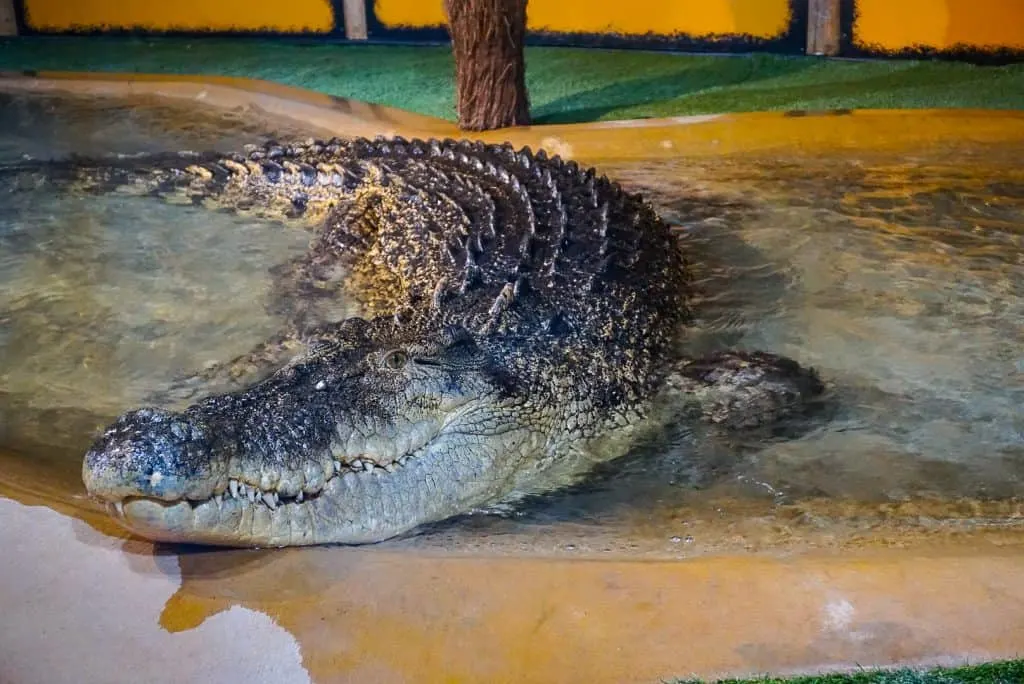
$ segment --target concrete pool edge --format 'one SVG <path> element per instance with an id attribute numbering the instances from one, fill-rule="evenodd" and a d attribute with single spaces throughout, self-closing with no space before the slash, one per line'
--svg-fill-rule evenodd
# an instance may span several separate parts
<path id="1" fill-rule="evenodd" d="M 123 555 L 131 567 L 176 565 L 163 573 L 177 587 L 159 611 L 159 625 L 168 637 L 198 629 L 218 614 L 242 608 L 246 615 L 263 614 L 296 638 L 311 681 L 364 681 L 359 673 L 388 672 L 388 676 L 373 681 L 614 682 L 832 672 L 876 667 L 956 665 L 1020 657 L 1024 625 L 1024 579 L 1021 546 L 998 548 L 966 542 L 929 550 L 880 549 L 852 554 L 722 555 L 679 561 L 450 557 L 366 548 L 326 548 L 255 551 L 178 552 L 108 532 L 103 521 L 60 513 L 28 496 L 0 500 L 22 523 L 4 531 L 4 544 L 34 551 L 0 567 L 4 586 L 18 586 L 25 569 L 61 557 L 68 565 L 51 592 L 68 595 L 88 585 L 90 596 L 116 594 L 116 575 L 81 577 L 73 562 L 102 548 Z M 61 519 L 74 530 L 73 537 L 46 541 Z M 109 646 L 109 663 L 120 663 L 117 641 L 103 640 Z M 133 611 L 137 606 L 127 603 L 99 607 L 109 612 Z M 93 645 L 79 634 L 69 651 Z M 18 598 L 0 590 L 0 603 L 7 605 Z M 175 642 L 166 638 L 163 648 L 175 649 Z M 317 637 L 336 633 L 336 641 Z M 78 633 L 78 623 L 63 626 Z"/>
<path id="2" fill-rule="evenodd" d="M 182 568 L 182 584 L 161 613 L 160 625 L 169 632 L 189 631 L 213 615 L 238 605 L 266 614 L 296 636 L 314 681 L 344 679 L 385 666 L 406 680 L 428 681 L 452 673 L 464 681 L 649 681 L 657 678 L 802 672 L 879 665 L 928 665 L 1016 657 L 1024 650 L 1024 573 L 1020 573 L 1024 537 L 1016 530 L 1001 543 L 985 543 L 972 536 L 935 544 L 924 537 L 904 547 L 835 552 L 720 554 L 677 560 L 637 561 L 559 558 L 451 557 L 373 549 L 336 549 L 175 555 Z M 218 107 L 248 106 L 334 130 L 362 126 L 368 133 L 460 135 L 450 124 L 425 117 L 406 120 L 388 108 L 349 108 L 315 93 L 291 108 L 292 88 L 249 91 L 237 84 L 171 77 L 149 81 L 103 75 L 94 79 L 26 78 L 0 79 L 0 91 L 16 80 L 20 90 L 74 92 L 117 96 L 144 94 L 202 101 Z M 645 158 L 676 155 L 710 155 L 750 149 L 745 141 L 725 135 L 736 117 L 727 116 L 520 129 L 490 135 L 577 156 Z M 807 146 L 849 144 L 835 118 L 855 126 L 869 119 L 872 132 L 891 131 L 909 145 L 940 138 L 963 120 L 963 112 L 859 112 L 849 115 L 794 116 L 782 114 L 748 115 L 768 124 L 753 149 L 769 149 L 808 135 Z M 971 134 L 989 142 L 1024 138 L 1024 117 L 996 112 L 989 128 L 972 129 Z M 315 639 L 316 630 L 342 634 L 362 660 L 357 665 Z M 287 577 L 332 588 L 330 594 L 293 592 L 283 601 L 275 592 Z M 67 564 L 63 592 L 106 578 L 76 576 L 73 552 L 60 551 Z M 36 520 L 44 513 L 32 496 L 11 496 L 30 508 L 25 519 Z M 8 541 L 30 539 L 37 531 L 29 527 L 9 531 Z M 167 552 L 132 541 L 133 553 L 167 556 Z M 12 561 L 13 572 L 34 566 L 30 556 Z M 391 651 L 379 638 L 385 632 L 404 646 Z M 370 590 L 337 594 L 339 583 Z M 229 570 L 218 575 L 210 566 L 216 556 Z M 118 668 L 116 640 L 111 640 L 109 662 Z M 65 510 L 78 519 L 83 515 L 70 504 Z M 47 501 L 45 510 L 65 512 Z M 78 536 L 92 540 L 86 528 Z"/>
<path id="3" fill-rule="evenodd" d="M 952 134 L 979 144 L 994 144 L 1024 140 L 1024 112 L 1006 110 L 931 109 L 883 109 L 731 113 L 588 123 L 539 125 L 468 134 L 446 120 L 262 80 L 231 77 L 117 73 L 31 71 L 27 72 L 0 72 L 0 93 L 56 93 L 111 97 L 145 96 L 187 101 L 219 109 L 246 108 L 302 124 L 318 134 L 355 136 L 398 135 L 409 137 L 473 137 L 489 142 L 510 142 L 517 146 L 543 147 L 552 153 L 585 161 L 589 159 L 639 160 L 679 156 L 698 157 L 787 149 L 801 151 L 855 147 L 858 138 L 867 134 L 885 139 L 887 149 L 909 148 L 948 139 Z M 730 130 L 737 121 L 748 122 L 741 139 Z M 970 132 L 962 126 L 966 117 L 973 119 Z"/>

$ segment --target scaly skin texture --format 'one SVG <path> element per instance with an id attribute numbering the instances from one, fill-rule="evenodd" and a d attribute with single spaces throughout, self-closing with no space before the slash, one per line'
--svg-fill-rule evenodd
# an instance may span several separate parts
<path id="1" fill-rule="evenodd" d="M 702 360 L 680 359 L 674 349 L 688 318 L 686 262 L 668 227 L 642 199 L 572 162 L 479 142 L 389 140 L 313 142 L 290 146 L 270 145 L 227 157 L 177 155 L 103 163 L 69 162 L 47 171 L 93 191 L 130 191 L 303 222 L 319 230 L 309 254 L 281 280 L 290 287 L 357 302 L 362 317 L 317 327 L 308 311 L 293 310 L 289 330 L 304 345 L 297 357 L 261 381 L 236 392 L 205 398 L 179 413 L 150 408 L 129 412 L 117 420 L 88 451 L 82 468 L 85 485 L 124 525 L 151 539 L 240 546 L 375 542 L 478 507 L 567 485 L 598 461 L 621 456 L 638 434 L 680 418 L 732 427 L 763 424 L 787 415 L 822 388 L 815 374 L 784 358 L 758 353 L 724 353 Z"/>

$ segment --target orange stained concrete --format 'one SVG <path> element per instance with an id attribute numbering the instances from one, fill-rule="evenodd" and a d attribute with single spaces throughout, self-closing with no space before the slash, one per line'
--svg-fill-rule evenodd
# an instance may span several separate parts
<path id="1" fill-rule="evenodd" d="M 69 634 L 61 651 L 91 651 L 108 660 L 112 678 L 124 664 L 148 658 L 163 664 L 146 681 L 205 681 L 173 662 L 176 654 L 206 661 L 216 654 L 173 638 L 199 630 L 216 636 L 219 616 L 243 610 L 256 627 L 262 614 L 295 639 L 303 668 L 275 681 L 352 682 L 652 682 L 676 677 L 819 671 L 877 665 L 954 663 L 1019 656 L 1024 632 L 1024 556 L 1020 543 L 999 547 L 971 540 L 946 545 L 915 545 L 912 550 L 879 549 L 836 555 L 823 553 L 722 555 L 681 560 L 636 560 L 557 557 L 461 556 L 388 548 L 175 552 L 113 534 L 106 519 L 3 487 L 0 508 L 17 527 L 0 530 L 0 542 L 18 551 L 0 559 L 0 606 L 10 608 L 28 599 L 10 592 L 41 564 L 63 566 L 48 590 L 100 613 L 106 622 L 146 633 L 89 636 L 90 623 L 74 611 L 22 615 L 27 629 L 40 625 Z M 135 572 L 164 577 L 161 608 L 123 572 L 78 574 L 75 566 L 95 567 L 96 547 L 119 549 Z M 253 652 L 243 667 L 262 672 L 283 664 L 262 654 L 289 652 L 279 635 L 267 633 L 255 640 L 244 622 L 235 626 Z M 57 509 L 87 522 L 61 534 Z M 42 654 L 60 660 L 49 644 L 29 641 Z M 124 643 L 134 638 L 145 648 L 124 650 Z M 10 657 L 11 668 L 27 668 L 22 659 Z M 103 596 L 104 605 L 91 606 L 94 596 Z"/>
<path id="2" fill-rule="evenodd" d="M 730 517 L 675 511 L 671 516 L 694 521 L 698 543 L 666 546 L 667 517 L 630 522 L 638 540 L 659 537 L 663 546 L 647 554 L 602 553 L 596 529 L 539 531 L 512 553 L 513 545 L 455 549 L 403 541 L 369 548 L 324 548 L 263 551 L 196 551 L 156 546 L 128 537 L 83 497 L 77 469 L 0 454 L 0 612 L 22 616 L 0 625 L 0 636 L 19 646 L 0 653 L 0 681 L 57 681 L 71 671 L 86 680 L 168 682 L 210 681 L 241 672 L 248 681 L 300 682 L 646 682 L 693 675 L 704 677 L 1019 657 L 1024 648 L 1024 517 L 1019 502 L 868 505 L 837 501 L 812 502 L 788 512 L 766 500 L 746 505 L 704 502 L 705 511 L 729 510 Z M 594 161 L 770 151 L 853 148 L 892 151 L 956 138 L 988 143 L 1024 141 L 1024 116 L 1013 113 L 920 111 L 808 116 L 733 115 L 608 124 L 522 128 L 487 135 Z M 183 98 L 214 107 L 249 107 L 255 114 L 303 121 L 319 134 L 458 135 L 446 122 L 277 86 L 229 79 L 43 76 L 0 78 L 0 90 Z"/>
<path id="3" fill-rule="evenodd" d="M 484 141 L 508 141 L 515 145 L 542 146 L 550 152 L 588 162 L 678 157 L 702 157 L 781 150 L 809 152 L 851 148 L 891 151 L 929 145 L 952 139 L 981 144 L 1024 142 L 1024 114 L 1014 111 L 937 110 L 874 110 L 700 115 L 654 119 L 521 127 L 473 134 Z M 0 91 L 61 93 L 115 97 L 148 96 L 190 101 L 219 109 L 251 108 L 256 115 L 286 119 L 306 125 L 315 135 L 371 136 L 400 134 L 409 137 L 459 137 L 464 135 L 452 122 L 384 106 L 336 97 L 266 81 L 226 77 L 57 72 L 42 71 L 29 75 L 0 71 Z"/>
<path id="4" fill-rule="evenodd" d="M 788 0 L 635 0 L 629 4 L 615 0 L 590 0 L 584 3 L 561 0 L 530 0 L 527 26 L 532 30 L 566 33 L 607 33 L 637 36 L 649 34 L 666 35 L 684 34 L 694 36 L 725 35 L 747 35 L 763 38 L 774 38 L 784 34 L 790 23 L 791 13 Z M 444 25 L 446 20 L 441 2 L 424 2 L 420 0 L 375 0 L 373 7 L 377 19 L 387 27 L 435 27 Z"/>
<path id="5" fill-rule="evenodd" d="M 855 43 L 862 46 L 875 47 L 890 51 L 924 46 L 941 49 L 962 45 L 990 48 L 1004 47 L 1024 50 L 1024 3 L 1014 0 L 902 0 L 896 3 L 889 0 L 857 0 L 853 35 Z"/>
<path id="6" fill-rule="evenodd" d="M 90 0 L 86 2 L 68 2 L 64 0 L 24 0 L 26 24 L 35 30 L 54 31 L 110 30 L 139 29 L 154 31 L 190 30 L 195 31 L 233 31 L 314 32 L 325 33 L 334 29 L 335 19 L 330 0 L 293 0 L 287 3 L 245 0 L 179 0 L 175 2 L 128 2 L 124 0 Z"/>
<path id="7" fill-rule="evenodd" d="M 982 659 L 1019 653 L 1024 626 L 1024 585 L 1019 576 L 1020 557 L 952 555 L 900 559 L 883 555 L 853 559 L 714 558 L 695 562 L 632 562 L 478 558 L 462 559 L 323 550 L 254 561 L 238 580 L 200 581 L 210 559 L 192 557 L 181 564 L 187 582 L 166 608 L 161 623 L 170 630 L 190 626 L 236 602 L 269 615 L 302 643 L 319 642 L 304 660 L 315 681 L 338 681 L 364 673 L 380 673 L 363 681 L 610 682 L 653 681 L 691 674 L 776 672 L 862 663 L 885 664 L 939 660 L 952 654 Z M 299 571 L 311 593 L 281 601 L 274 594 L 285 578 Z M 220 559 L 221 571 L 233 569 L 230 561 Z M 371 577 L 373 591 L 364 588 Z"/>

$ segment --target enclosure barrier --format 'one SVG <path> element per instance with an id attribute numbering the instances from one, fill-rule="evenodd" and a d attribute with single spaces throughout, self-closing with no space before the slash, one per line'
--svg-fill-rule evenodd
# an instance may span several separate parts
<path id="1" fill-rule="evenodd" d="M 860 57 L 881 56 L 912 57 L 934 56 L 1005 62 L 1024 60 L 1024 0 L 734 0 L 529 0 L 529 42 L 533 44 L 685 50 L 699 52 L 746 52 L 801 53 Z M 366 41 L 400 43 L 447 42 L 441 0 L 293 0 L 283 3 L 272 0 L 178 0 L 174 2 L 146 3 L 129 0 L 0 0 L 0 35 L 132 34 L 221 35 L 256 35 L 342 41 Z"/>

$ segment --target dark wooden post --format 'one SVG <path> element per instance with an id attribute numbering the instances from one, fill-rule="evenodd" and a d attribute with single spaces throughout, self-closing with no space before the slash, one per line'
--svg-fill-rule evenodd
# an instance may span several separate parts
<path id="1" fill-rule="evenodd" d="M 840 46 L 840 0 L 808 0 L 808 30 L 806 50 L 807 55 L 832 56 L 839 54 Z"/>
<path id="2" fill-rule="evenodd" d="M 459 126 L 465 130 L 487 130 L 529 124 L 529 104 L 525 81 L 524 45 L 526 29 L 526 0 L 444 0 L 455 60 L 456 106 Z"/>
<path id="3" fill-rule="evenodd" d="M 366 5 L 365 0 L 344 0 L 342 5 L 345 25 L 345 30 L 346 38 L 350 40 L 366 40 L 368 37 L 366 15 Z"/>
<path id="4" fill-rule="evenodd" d="M 14 6 L 14 0 L 0 0 L 0 36 L 17 36 L 17 31 L 16 17 Z"/>

